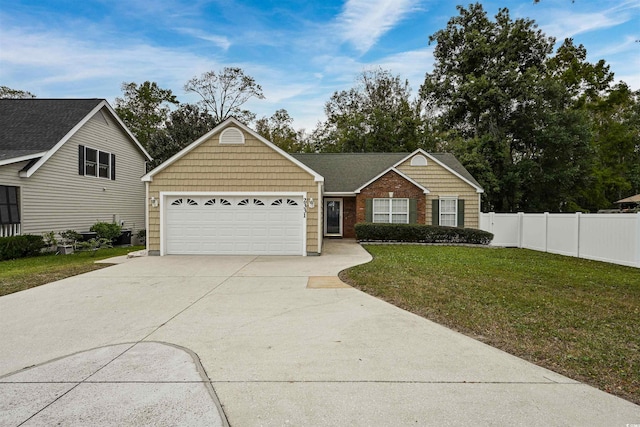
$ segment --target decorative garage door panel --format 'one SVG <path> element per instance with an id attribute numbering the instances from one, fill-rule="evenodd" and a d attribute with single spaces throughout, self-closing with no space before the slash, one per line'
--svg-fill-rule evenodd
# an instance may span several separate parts
<path id="1" fill-rule="evenodd" d="M 302 197 L 280 196 L 205 196 L 168 196 L 165 201 L 165 238 L 167 254 L 296 255 L 303 254 L 304 210 Z"/>

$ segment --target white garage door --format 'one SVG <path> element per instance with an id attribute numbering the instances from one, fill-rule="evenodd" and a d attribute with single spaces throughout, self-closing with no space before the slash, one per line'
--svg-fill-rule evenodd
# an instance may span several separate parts
<path id="1" fill-rule="evenodd" d="M 304 209 L 302 197 L 282 196 L 186 196 L 167 196 L 165 200 L 165 241 L 167 254 L 218 254 L 247 255 L 303 255 Z"/>

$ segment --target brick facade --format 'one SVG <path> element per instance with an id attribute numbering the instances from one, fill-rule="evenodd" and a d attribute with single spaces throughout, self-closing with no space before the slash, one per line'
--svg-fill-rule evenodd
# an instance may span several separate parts
<path id="1" fill-rule="evenodd" d="M 348 238 L 355 238 L 356 210 L 356 197 L 344 197 L 343 200 L 343 237 Z"/>
<path id="2" fill-rule="evenodd" d="M 390 192 L 393 192 L 393 198 L 400 198 L 417 199 L 417 222 L 424 225 L 426 218 L 426 199 L 424 191 L 394 171 L 390 171 L 381 177 L 362 190 L 356 197 L 356 223 L 365 222 L 366 199 L 381 198 L 388 198 Z M 345 224 L 344 232 L 347 228 Z"/>

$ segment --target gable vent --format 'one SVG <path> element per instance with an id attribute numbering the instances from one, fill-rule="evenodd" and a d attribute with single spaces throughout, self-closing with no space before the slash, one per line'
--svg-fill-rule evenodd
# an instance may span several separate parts
<path id="1" fill-rule="evenodd" d="M 109 124 L 103 112 L 102 111 L 98 111 L 91 119 L 92 120 L 108 126 Z"/>
<path id="2" fill-rule="evenodd" d="M 219 144 L 244 144 L 245 140 L 244 135 L 238 128 L 233 127 L 229 127 L 223 131 L 220 135 Z"/>
<path id="3" fill-rule="evenodd" d="M 427 164 L 427 158 L 421 155 L 415 155 L 411 160 L 411 166 L 426 166 Z"/>

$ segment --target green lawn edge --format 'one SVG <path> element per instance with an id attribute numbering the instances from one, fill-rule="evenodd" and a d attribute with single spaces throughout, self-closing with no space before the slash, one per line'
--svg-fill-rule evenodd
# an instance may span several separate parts
<path id="1" fill-rule="evenodd" d="M 0 297 L 6 295 L 39 286 L 69 277 L 110 266 L 112 264 L 96 264 L 95 261 L 123 255 L 136 251 L 143 250 L 143 246 L 107 248 L 94 251 L 76 252 L 68 255 L 44 254 L 39 256 L 12 260 L 0 261 Z"/>
<path id="2" fill-rule="evenodd" d="M 340 277 L 352 286 L 406 310 L 441 324 L 541 366 L 640 404 L 640 275 L 640 269 L 521 249 L 506 248 L 398 245 L 362 245 L 373 257 L 372 262 L 344 270 Z"/>

